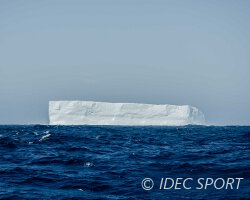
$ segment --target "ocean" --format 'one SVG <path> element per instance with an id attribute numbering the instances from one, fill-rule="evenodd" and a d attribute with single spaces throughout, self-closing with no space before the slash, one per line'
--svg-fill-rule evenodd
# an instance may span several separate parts
<path id="1" fill-rule="evenodd" d="M 1 125 L 0 130 L 0 199 L 7 199 L 132 199 L 245 199 L 250 198 L 250 126 L 209 126 L 149 127 L 101 126 L 58 126 L 36 125 Z"/>

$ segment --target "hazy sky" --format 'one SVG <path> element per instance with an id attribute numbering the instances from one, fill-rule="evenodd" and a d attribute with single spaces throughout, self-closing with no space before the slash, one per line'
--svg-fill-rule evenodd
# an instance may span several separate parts
<path id="1" fill-rule="evenodd" d="M 39 123 L 48 123 L 48 100 L 89 100 L 115 102 L 133 102 L 150 103 L 189 104 L 197 107 L 203 111 L 208 123 L 219 124 L 250 124 L 250 1 L 238 0 L 217 0 L 201 1 L 181 0 L 163 1 L 129 0 L 125 1 L 117 0 L 83 1 L 69 0 L 17 1 L 1 0 L 0 5 L 0 124 Z"/>

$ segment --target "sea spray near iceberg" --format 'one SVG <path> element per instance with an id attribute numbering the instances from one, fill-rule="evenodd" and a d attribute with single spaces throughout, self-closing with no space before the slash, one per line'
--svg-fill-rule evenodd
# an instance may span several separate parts
<path id="1" fill-rule="evenodd" d="M 137 126 L 151 125 L 172 126 L 189 125 L 187 124 L 201 125 L 205 123 L 205 119 L 203 113 L 196 108 L 188 105 L 179 106 L 175 105 L 167 105 L 169 104 L 161 105 L 148 104 L 130 103 L 108 103 L 104 102 L 84 101 L 49 101 L 49 123 L 52 125 L 114 125 Z"/>

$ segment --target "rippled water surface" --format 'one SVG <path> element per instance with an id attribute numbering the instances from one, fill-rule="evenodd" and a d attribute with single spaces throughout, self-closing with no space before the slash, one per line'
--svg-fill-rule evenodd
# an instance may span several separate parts
<path id="1" fill-rule="evenodd" d="M 173 127 L 130 127 L 108 126 L 49 126 L 35 125 L 33 126 L 0 126 L 0 198 L 21 199 L 140 199 L 189 199 L 237 199 L 250 197 L 249 179 L 250 169 L 250 127 L 213 127 L 195 126 Z M 238 190 L 218 190 L 211 188 L 204 190 L 193 189 L 189 190 L 159 190 L 161 177 L 191 177 L 195 179 L 201 177 L 210 177 L 219 178 L 238 177 L 245 178 L 241 182 Z M 154 180 L 154 189 L 147 191 L 142 189 L 141 182 L 146 176 Z"/>

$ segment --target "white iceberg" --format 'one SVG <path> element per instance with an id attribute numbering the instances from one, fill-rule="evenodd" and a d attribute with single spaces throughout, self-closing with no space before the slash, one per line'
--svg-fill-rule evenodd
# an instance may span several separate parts
<path id="1" fill-rule="evenodd" d="M 167 105 L 169 104 L 161 105 L 148 104 L 130 103 L 108 103 L 104 102 L 84 101 L 49 101 L 49 121 L 50 125 L 113 125 L 136 126 L 146 126 L 150 125 L 163 126 L 178 126 L 192 124 L 199 125 L 203 125 L 205 121 L 203 113 L 196 108 L 188 105 L 179 106 L 175 105 Z"/>

